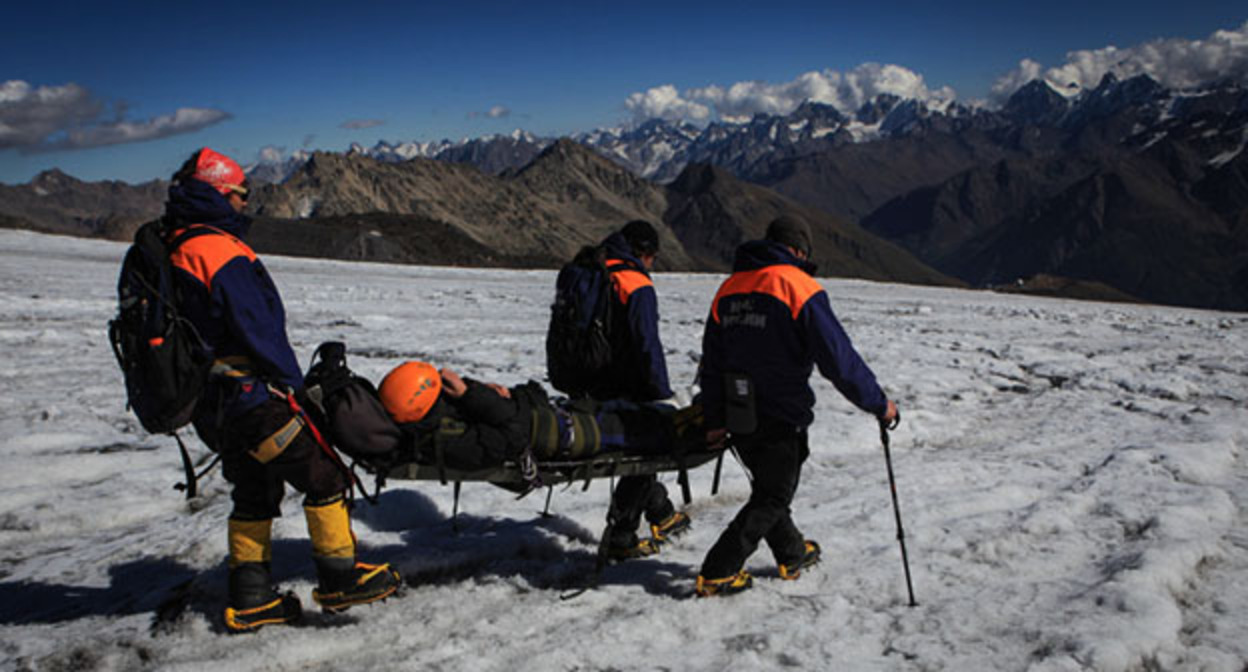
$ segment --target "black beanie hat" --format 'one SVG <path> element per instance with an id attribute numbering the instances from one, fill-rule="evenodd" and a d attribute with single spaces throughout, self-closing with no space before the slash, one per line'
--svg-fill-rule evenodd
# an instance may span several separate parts
<path id="1" fill-rule="evenodd" d="M 627 223 L 620 231 L 629 244 L 634 254 L 639 256 L 652 255 L 657 253 L 659 249 L 659 238 L 656 230 L 649 222 L 642 220 L 634 220 Z"/>
<path id="2" fill-rule="evenodd" d="M 768 240 L 788 246 L 803 253 L 810 258 L 812 251 L 810 228 L 802 221 L 785 216 L 780 216 L 772 221 L 768 226 L 765 237 Z"/>

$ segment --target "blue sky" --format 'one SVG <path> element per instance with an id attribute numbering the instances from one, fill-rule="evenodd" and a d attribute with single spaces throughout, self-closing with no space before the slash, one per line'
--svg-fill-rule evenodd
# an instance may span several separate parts
<path id="1" fill-rule="evenodd" d="M 1086 60 L 1107 59 L 1105 47 L 1127 49 L 1164 39 L 1180 54 L 1188 41 L 1208 42 L 1216 30 L 1248 35 L 1248 11 L 1241 3 L 1111 2 L 988 3 L 799 3 L 782 0 L 704 3 L 595 3 L 505 2 L 385 3 L 365 1 L 351 3 L 285 2 L 256 7 L 246 3 L 23 3 L 6 9 L 4 39 L 0 40 L 0 183 L 22 183 L 52 166 L 85 180 L 118 179 L 134 182 L 168 176 L 194 149 L 206 145 L 253 163 L 263 148 L 344 150 L 353 142 L 459 139 L 522 128 L 539 135 L 560 135 L 619 125 L 651 114 L 700 121 L 762 111 L 784 111 L 798 97 L 822 90 L 852 103 L 841 84 L 876 92 L 881 71 L 863 64 L 895 65 L 889 85 L 960 100 L 991 100 L 994 86 L 1027 59 L 1040 72 L 1067 64 L 1069 52 L 1092 52 Z M 1231 40 L 1221 47 L 1242 60 L 1248 47 Z"/>

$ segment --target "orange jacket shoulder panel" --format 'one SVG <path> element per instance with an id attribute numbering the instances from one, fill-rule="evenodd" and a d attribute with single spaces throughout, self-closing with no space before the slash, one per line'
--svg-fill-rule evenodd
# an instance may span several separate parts
<path id="1" fill-rule="evenodd" d="M 777 299 L 789 309 L 794 320 L 810 298 L 822 290 L 821 285 L 809 275 L 798 268 L 787 264 L 778 264 L 754 270 L 735 273 L 726 280 L 717 293 L 712 306 L 712 318 L 718 323 L 719 319 L 718 310 L 720 299 L 726 296 L 739 294 L 756 293 L 767 295 Z"/>
<path id="2" fill-rule="evenodd" d="M 186 240 L 171 256 L 171 262 L 177 268 L 181 268 L 197 279 L 211 291 L 213 279 L 218 271 L 233 259 L 241 256 L 255 262 L 256 255 L 249 246 L 237 238 L 223 232 L 217 234 L 202 235 Z"/>
<path id="3" fill-rule="evenodd" d="M 612 282 L 616 290 L 618 298 L 621 304 L 627 304 L 629 298 L 633 292 L 641 288 L 654 285 L 651 279 L 644 273 L 631 269 L 618 270 L 611 274 Z M 608 267 L 622 262 L 618 260 L 609 259 L 605 262 Z"/>

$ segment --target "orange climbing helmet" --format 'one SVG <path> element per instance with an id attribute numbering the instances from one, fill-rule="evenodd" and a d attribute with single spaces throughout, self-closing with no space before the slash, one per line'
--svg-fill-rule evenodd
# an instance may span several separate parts
<path id="1" fill-rule="evenodd" d="M 379 386 L 379 395 L 386 410 L 396 422 L 403 423 L 417 422 L 424 418 L 439 398 L 442 387 L 442 381 L 439 373 L 430 363 L 418 361 L 408 361 L 398 366 L 386 375 Z"/>

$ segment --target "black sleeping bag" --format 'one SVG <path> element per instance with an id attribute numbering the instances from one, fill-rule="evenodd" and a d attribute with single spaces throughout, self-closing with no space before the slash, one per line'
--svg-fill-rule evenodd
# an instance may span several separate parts
<path id="1" fill-rule="evenodd" d="M 374 473 L 383 474 L 400 464 L 415 463 L 462 471 L 489 469 L 526 458 L 539 462 L 546 460 L 586 460 L 608 453 L 626 452 L 631 455 L 671 455 L 679 450 L 701 449 L 701 414 L 698 405 L 675 411 L 663 407 L 620 401 L 597 402 L 550 399 L 542 386 L 534 381 L 510 388 L 508 398 L 476 380 L 464 379 L 468 389 L 460 398 L 441 397 L 421 422 L 396 424 L 385 411 L 372 383 L 347 369 L 343 343 L 322 343 L 305 378 L 304 405 L 339 450 Z"/>

